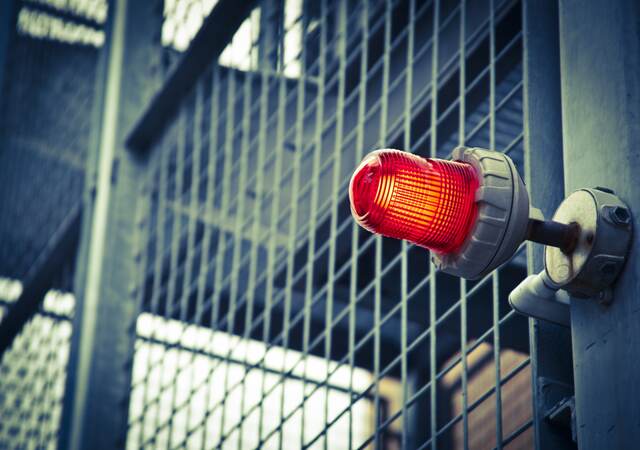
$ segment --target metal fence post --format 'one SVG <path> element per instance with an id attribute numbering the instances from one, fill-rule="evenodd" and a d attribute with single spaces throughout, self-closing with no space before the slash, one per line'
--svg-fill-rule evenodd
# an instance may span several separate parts
<path id="1" fill-rule="evenodd" d="M 4 76 L 7 69 L 8 57 L 10 46 L 11 36 L 15 33 L 16 15 L 14 0 L 6 0 L 1 2 L 0 3 L 0 107 L 2 107 L 2 94 L 4 86 Z"/>
<path id="2" fill-rule="evenodd" d="M 555 208 L 564 199 L 564 184 L 562 154 L 562 130 L 560 88 L 560 69 L 558 27 L 558 8 L 555 0 L 523 1 L 523 36 L 524 42 L 523 65 L 524 107 L 525 179 L 534 205 L 542 210 L 546 217 L 551 217 Z M 569 388 L 572 384 L 571 337 L 568 329 L 544 321 L 530 320 L 530 347 L 532 366 L 532 384 L 535 443 L 537 449 L 558 449 L 573 448 L 570 430 L 560 430 L 545 420 L 545 415 L 554 404 L 571 393 Z M 528 244 L 528 266 L 530 274 L 540 272 L 543 264 L 543 247 L 535 244 Z"/>
<path id="3" fill-rule="evenodd" d="M 135 336 L 136 305 L 131 290 L 134 259 L 131 254 L 138 175 L 143 165 L 140 157 L 126 152 L 124 141 L 126 134 L 157 86 L 152 76 L 159 73 L 159 39 L 161 20 L 161 10 L 156 2 L 129 2 L 125 0 L 110 1 L 102 68 L 104 72 L 98 76 L 98 110 L 95 115 L 93 155 L 88 158 L 88 173 L 96 172 L 96 181 L 87 183 L 91 190 L 84 214 L 85 222 L 80 246 L 80 272 L 75 279 L 77 301 L 59 443 L 60 449 L 101 448 L 124 447 L 127 428 L 128 396 L 130 391 L 131 361 Z"/>
<path id="4" fill-rule="evenodd" d="M 640 361 L 638 354 L 640 335 L 638 298 L 640 294 L 640 270 L 638 228 L 640 213 L 640 184 L 637 179 L 640 161 L 640 5 L 636 0 L 604 1 L 589 1 L 565 0 L 560 3 L 560 36 L 565 185 L 567 193 L 582 187 L 604 186 L 613 189 L 631 209 L 636 229 L 626 267 L 615 285 L 613 302 L 608 308 L 590 300 L 573 299 L 571 306 L 578 443 L 583 450 L 609 448 L 636 448 L 640 439 L 640 384 Z"/>

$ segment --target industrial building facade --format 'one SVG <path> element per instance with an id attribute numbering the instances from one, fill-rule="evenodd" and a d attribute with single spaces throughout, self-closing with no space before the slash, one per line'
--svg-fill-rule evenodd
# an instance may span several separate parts
<path id="1" fill-rule="evenodd" d="M 607 53 L 617 86 L 640 86 L 625 53 L 609 52 L 619 28 L 623 42 L 639 30 L 622 12 L 639 13 L 632 1 L 580 9 L 576 2 L 489 0 L 286 0 L 62 1 L 9 0 L 3 3 L 0 42 L 0 344 L 0 446 L 4 448 L 99 448 L 552 449 L 597 448 L 605 441 L 620 449 L 633 440 L 637 405 L 622 404 L 623 393 L 608 396 L 602 379 L 608 372 L 613 384 L 633 379 L 635 361 L 626 375 L 615 378 L 640 335 L 631 324 L 613 332 L 634 310 L 629 298 L 637 288 L 629 275 L 619 282 L 628 288 L 611 307 L 572 305 L 572 328 L 526 318 L 508 307 L 508 294 L 528 274 L 541 269 L 541 251 L 528 243 L 507 263 L 481 280 L 465 281 L 437 271 L 423 248 L 369 234 L 352 220 L 347 192 L 350 175 L 367 151 L 395 147 L 426 157 L 448 158 L 457 145 L 488 148 L 509 154 L 528 185 L 532 202 L 550 216 L 566 192 L 585 185 L 613 186 L 632 206 L 640 207 L 623 170 L 618 181 L 606 169 L 597 173 L 608 125 L 624 128 L 636 109 L 607 110 L 608 120 L 576 118 L 594 105 L 583 100 L 586 88 L 605 85 L 598 73 L 586 76 L 585 62 Z M 597 46 L 581 39 L 596 18 L 602 34 L 613 37 Z M 604 105 L 621 92 L 604 88 L 595 96 Z M 610 164 L 640 164 L 631 150 Z M 628 131 L 621 139 L 637 143 L 638 132 Z M 602 416 L 593 410 L 602 401 Z"/>

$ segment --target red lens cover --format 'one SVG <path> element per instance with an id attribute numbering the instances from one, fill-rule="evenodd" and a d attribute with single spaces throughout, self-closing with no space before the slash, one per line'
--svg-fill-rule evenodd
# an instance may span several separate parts
<path id="1" fill-rule="evenodd" d="M 479 184 L 475 169 L 468 163 L 425 158 L 398 150 L 379 150 L 367 155 L 353 174 L 349 188 L 352 214 L 358 223 L 369 231 L 393 238 L 403 239 L 442 254 L 454 252 L 464 243 L 475 221 L 477 213 L 475 194 Z"/>

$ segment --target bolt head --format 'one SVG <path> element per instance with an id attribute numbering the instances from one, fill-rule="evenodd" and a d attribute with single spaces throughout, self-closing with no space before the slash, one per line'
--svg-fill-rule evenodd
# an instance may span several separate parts
<path id="1" fill-rule="evenodd" d="M 600 304 L 604 305 L 608 305 L 612 303 L 613 297 L 613 293 L 611 289 L 607 288 L 598 293 L 597 300 Z"/>
<path id="2" fill-rule="evenodd" d="M 620 206 L 616 206 L 610 210 L 609 215 L 613 222 L 619 225 L 627 225 L 630 223 L 631 219 L 630 213 L 628 209 Z"/>

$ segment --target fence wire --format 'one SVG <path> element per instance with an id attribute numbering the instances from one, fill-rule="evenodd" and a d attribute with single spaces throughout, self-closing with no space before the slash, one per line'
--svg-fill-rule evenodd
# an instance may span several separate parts
<path id="1" fill-rule="evenodd" d="M 0 156 L 0 300 L 0 326 L 5 326 L 4 318 L 17 300 L 29 273 L 33 274 L 55 233 L 82 199 L 91 125 L 91 114 L 94 96 L 94 81 L 99 49 L 104 41 L 103 25 L 106 14 L 106 1 L 16 1 L 6 1 L 12 16 L 1 18 L 9 39 L 0 45 Z M 0 447 L 10 449 L 56 448 L 63 399 L 74 302 L 72 294 L 75 252 L 72 248 L 65 263 L 61 264 L 42 305 L 0 358 Z"/>
<path id="2" fill-rule="evenodd" d="M 0 191 L 0 275 L 22 280 L 69 211 L 81 200 L 84 185 L 85 165 L 91 130 L 91 118 L 98 51 L 104 40 L 104 34 L 101 28 L 104 21 L 106 2 L 82 2 L 26 1 L 11 1 L 13 16 L 8 22 L 12 27 L 6 49 L 0 49 L 6 56 L 0 92 L 0 177 L 2 184 Z"/>
<path id="3" fill-rule="evenodd" d="M 127 444 L 129 448 L 529 448 L 533 447 L 527 322 L 509 310 L 506 293 L 526 274 L 523 251 L 501 269 L 476 282 L 461 281 L 435 271 L 423 249 L 371 235 L 356 226 L 350 216 L 346 187 L 351 173 L 366 151 L 382 147 L 402 148 L 424 156 L 445 157 L 459 144 L 506 151 L 523 170 L 521 5 L 514 1 L 340 1 L 266 0 L 258 3 L 217 60 L 211 64 L 180 102 L 174 115 L 153 143 L 136 213 L 139 219 L 136 339 Z"/>
<path id="4" fill-rule="evenodd" d="M 39 310 L 12 343 L 11 348 L 4 353 L 0 363 L 0 447 L 6 449 L 56 449 L 66 378 L 66 371 L 72 326 L 71 320 L 75 305 L 74 296 L 67 290 L 53 289 L 47 293 Z M 18 299 L 22 289 L 20 281 L 0 277 L 0 324 L 9 307 Z M 55 284 L 59 286 L 70 286 L 73 269 L 65 266 Z"/>

